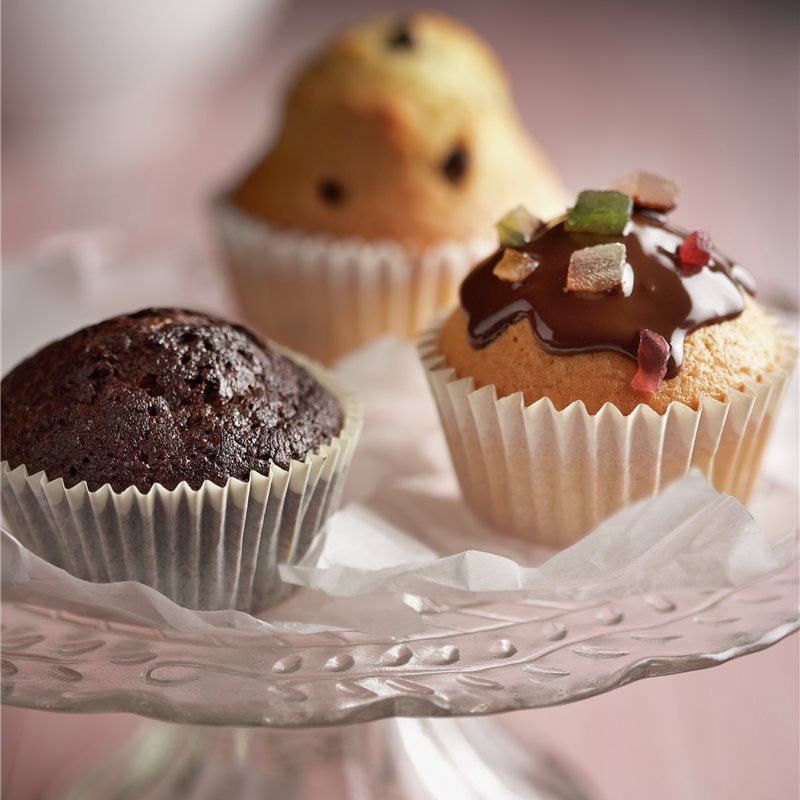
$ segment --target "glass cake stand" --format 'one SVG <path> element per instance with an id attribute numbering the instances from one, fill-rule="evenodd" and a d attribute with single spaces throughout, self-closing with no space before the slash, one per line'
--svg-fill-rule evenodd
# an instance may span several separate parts
<path id="1" fill-rule="evenodd" d="M 61 610 L 4 602 L 2 640 L 2 698 L 9 705 L 67 712 L 129 712 L 153 718 L 113 761 L 86 775 L 58 796 L 73 798 L 281 797 L 372 798 L 428 800 L 434 798 L 584 798 L 589 795 L 551 754 L 523 751 L 489 721 L 468 718 L 577 701 L 645 678 L 705 668 L 769 647 L 800 628 L 797 543 L 789 564 L 736 589 L 640 595 L 609 602 L 563 603 L 526 600 L 442 605 L 416 596 L 405 599 L 423 615 L 424 631 L 411 636 L 375 635 L 351 631 L 302 634 L 231 632 L 191 636 L 83 617 Z M 378 725 L 349 725 L 385 719 Z"/>

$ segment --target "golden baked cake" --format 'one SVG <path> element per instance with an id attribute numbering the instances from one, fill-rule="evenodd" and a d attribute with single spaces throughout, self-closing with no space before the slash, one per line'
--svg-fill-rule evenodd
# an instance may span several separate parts
<path id="1" fill-rule="evenodd" d="M 527 321 L 520 321 L 510 326 L 487 347 L 476 349 L 469 344 L 467 316 L 461 307 L 454 312 L 441 332 L 440 347 L 448 362 L 459 374 L 476 376 L 476 385 L 495 385 L 501 397 L 521 390 L 527 405 L 546 397 L 560 410 L 577 401 L 582 402 L 590 413 L 595 413 L 606 403 L 610 403 L 627 415 L 642 403 L 663 414 L 671 402 L 681 402 L 697 410 L 703 397 L 723 400 L 730 388 L 741 388 L 750 380 L 756 380 L 775 363 L 779 345 L 775 328 L 761 307 L 753 300 L 745 298 L 743 312 L 734 319 L 699 329 L 685 340 L 683 368 L 671 379 L 662 381 L 657 391 L 650 393 L 636 392 L 630 384 L 638 368 L 634 361 L 613 350 L 577 354 L 565 358 L 543 348 Z"/>
<path id="2" fill-rule="evenodd" d="M 755 283 L 747 270 L 721 253 L 706 232 L 681 230 L 668 221 L 676 190 L 671 181 L 640 171 L 627 179 L 622 190 L 582 191 L 568 214 L 546 224 L 518 207 L 498 226 L 502 247 L 472 270 L 460 287 L 460 306 L 424 340 L 423 349 L 467 500 L 497 525 L 546 543 L 570 543 L 622 505 L 652 493 L 693 467 L 703 470 L 717 488 L 746 500 L 752 488 L 763 447 L 794 355 L 785 333 L 754 300 Z"/>
<path id="3" fill-rule="evenodd" d="M 552 169 L 520 123 L 506 79 L 488 46 L 462 24 L 438 14 L 420 12 L 372 20 L 346 31 L 327 46 L 299 76 L 288 97 L 282 127 L 265 154 L 243 181 L 217 204 L 216 216 L 234 286 L 248 320 L 270 337 L 327 361 L 386 332 L 411 338 L 442 308 L 452 303 L 465 270 L 490 250 L 492 225 L 509 206 L 522 202 L 542 216 L 564 210 L 563 193 Z M 301 301 L 287 304 L 287 296 Z"/>
<path id="4" fill-rule="evenodd" d="M 551 168 L 521 126 L 505 76 L 487 45 L 462 24 L 436 13 L 418 13 L 405 18 L 386 17 L 357 26 L 340 36 L 301 74 L 288 98 L 283 127 L 270 151 L 233 194 L 233 203 L 280 226 L 369 239 L 392 239 L 414 249 L 447 239 L 465 240 L 487 231 L 512 202 L 523 202 L 542 216 L 561 210 L 561 190 Z"/>

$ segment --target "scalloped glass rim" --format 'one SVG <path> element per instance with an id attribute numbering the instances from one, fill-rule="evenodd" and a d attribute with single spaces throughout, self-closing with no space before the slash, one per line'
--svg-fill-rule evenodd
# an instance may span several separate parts
<path id="1" fill-rule="evenodd" d="M 298 727 L 364 722 L 392 716 L 475 716 L 572 702 L 614 689 L 636 680 L 714 666 L 773 645 L 800 628 L 797 552 L 785 567 L 735 589 L 634 596 L 611 603 L 544 603 L 531 600 L 446 607 L 427 604 L 423 609 L 426 631 L 411 637 L 377 637 L 357 632 L 248 636 L 232 633 L 203 637 L 170 634 L 11 603 L 4 604 L 2 695 L 6 704 L 38 709 L 77 712 L 129 712 L 173 722 L 220 725 Z"/>

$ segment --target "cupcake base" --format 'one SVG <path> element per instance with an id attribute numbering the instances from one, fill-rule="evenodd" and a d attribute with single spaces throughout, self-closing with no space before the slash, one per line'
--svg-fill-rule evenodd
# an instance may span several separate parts
<path id="1" fill-rule="evenodd" d="M 437 349 L 442 319 L 421 336 L 419 350 L 446 435 L 452 460 L 465 500 L 478 515 L 497 528 L 546 546 L 564 547 L 574 543 L 619 508 L 652 495 L 693 468 L 700 470 L 720 492 L 730 493 L 746 503 L 753 488 L 763 452 L 797 354 L 791 336 L 779 326 L 780 356 L 773 370 L 738 390 L 731 390 L 724 401 L 704 397 L 698 410 L 674 401 L 662 415 L 642 404 L 627 416 L 608 403 L 593 415 L 578 401 L 559 411 L 545 398 L 525 407 L 521 391 L 499 399 L 493 385 L 476 389 L 473 378 L 459 378 Z"/>
<path id="2" fill-rule="evenodd" d="M 268 337 L 326 363 L 384 334 L 413 339 L 441 309 L 453 304 L 463 275 L 495 246 L 492 241 L 481 240 L 465 243 L 443 243 L 413 254 L 395 241 L 374 242 L 280 229 L 233 206 L 224 198 L 215 203 L 214 214 L 233 285 L 247 321 Z"/>
<path id="3" fill-rule="evenodd" d="M 3 512 L 9 529 L 24 547 L 80 578 L 96 582 L 136 581 L 149 585 L 184 607 L 206 609 L 236 609 L 254 612 L 283 600 L 293 589 L 279 580 L 278 565 L 300 561 L 329 514 L 338 506 L 362 418 L 360 402 L 322 369 L 294 353 L 286 352 L 338 398 L 344 413 L 344 425 L 338 437 L 307 456 L 303 462 L 293 461 L 287 471 L 273 465 L 266 476 L 252 471 L 248 482 L 231 477 L 223 487 L 207 481 L 196 491 L 183 482 L 172 491 L 156 484 L 146 494 L 134 487 L 117 494 L 108 484 L 92 492 L 84 482 L 67 489 L 62 479 L 49 480 L 43 471 L 31 475 L 24 464 L 12 470 L 6 461 L 0 467 Z"/>

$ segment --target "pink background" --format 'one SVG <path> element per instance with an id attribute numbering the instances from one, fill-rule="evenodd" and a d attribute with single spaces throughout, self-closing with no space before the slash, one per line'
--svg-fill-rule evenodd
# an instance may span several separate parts
<path id="1" fill-rule="evenodd" d="M 495 3 L 431 3 L 469 22 L 493 45 L 511 77 L 524 120 L 555 163 L 570 193 L 607 182 L 636 167 L 652 168 L 676 179 L 683 189 L 676 222 L 710 231 L 717 243 L 755 272 L 766 301 L 796 311 L 798 288 L 798 32 L 796 4 L 785 2 L 631 2 Z M 208 65 L 171 82 L 114 81 L 113 52 L 92 49 L 104 35 L 102 26 L 68 25 L 71 5 L 11 0 L 3 5 L 3 271 L 23 269 L 22 259 L 50 236 L 79 229 L 123 229 L 131 253 L 167 253 L 208 263 L 214 257 L 205 226 L 207 197 L 235 176 L 279 119 L 279 102 L 293 69 L 328 33 L 379 8 L 408 10 L 410 6 L 380 2 L 295 2 L 271 25 L 268 5 L 254 0 L 232 3 L 239 22 L 209 25 L 225 41 L 203 40 L 190 51 L 208 53 Z M 798 709 L 799 644 L 796 636 L 766 652 L 712 670 L 649 681 L 567 707 L 508 715 L 501 721 L 525 738 L 552 746 L 582 768 L 602 798 L 791 798 L 800 795 Z M 77 717 L 3 708 L 3 790 L 13 800 L 36 798 L 66 768 L 77 769 L 96 752 L 111 752 L 140 721 L 124 715 Z M 146 22 L 142 40 L 154 29 L 187 33 L 178 16 Z M 67 66 L 81 57 L 85 70 L 69 85 Z M 61 36 L 75 45 L 59 55 L 52 46 Z M 77 90 L 90 83 L 94 94 L 88 99 Z M 785 480 L 797 486 L 795 470 Z"/>
<path id="2" fill-rule="evenodd" d="M 509 73 L 523 119 L 554 162 L 570 192 L 606 183 L 638 166 L 660 171 L 679 182 L 683 195 L 674 219 L 682 225 L 709 230 L 719 245 L 752 269 L 765 291 L 797 308 L 798 280 L 798 37 L 797 6 L 787 0 L 648 3 L 632 0 L 549 3 L 496 1 L 429 3 L 458 17 L 484 35 Z M 241 35 L 212 76 L 204 75 L 200 86 L 185 80 L 174 95 L 147 102 L 120 78 L 121 88 L 92 104 L 44 102 L 53 72 L 75 61 L 91 62 L 89 45 L 103 39 L 102 29 L 75 38 L 74 47 L 48 69 L 47 51 L 37 52 L 38 37 L 19 39 L 16 30 L 29 31 L 27 8 L 46 5 L 46 0 L 7 0 L 4 4 L 3 141 L 3 253 L 21 253 L 52 231 L 88 226 L 124 225 L 141 248 L 206 246 L 204 209 L 207 196 L 235 178 L 279 123 L 281 99 L 297 66 L 332 32 L 369 14 L 414 8 L 412 4 L 367 0 L 293 2 L 270 27 L 259 9 L 270 5 L 266 0 L 230 0 L 242 16 L 253 15 L 252 25 L 227 26 Z M 58 29 L 64 22 L 51 12 L 42 24 Z M 103 60 L 90 72 L 114 70 Z"/>

